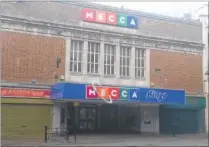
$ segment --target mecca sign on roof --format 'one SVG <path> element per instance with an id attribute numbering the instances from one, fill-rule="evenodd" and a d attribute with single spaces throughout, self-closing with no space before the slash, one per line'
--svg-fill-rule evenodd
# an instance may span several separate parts
<path id="1" fill-rule="evenodd" d="M 138 18 L 136 16 L 132 16 L 118 13 L 111 12 L 107 12 L 93 9 L 85 8 L 83 8 L 81 12 L 81 16 L 82 20 L 89 22 L 93 22 L 98 23 L 111 25 L 123 27 L 132 28 L 138 28 Z"/>

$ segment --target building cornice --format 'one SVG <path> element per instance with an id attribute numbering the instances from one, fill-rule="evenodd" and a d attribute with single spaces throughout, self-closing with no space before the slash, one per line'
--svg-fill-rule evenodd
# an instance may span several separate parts
<path id="1" fill-rule="evenodd" d="M 85 39 L 85 36 L 92 38 L 98 37 L 96 39 L 100 38 L 101 40 L 101 35 L 106 36 L 113 39 L 122 38 L 119 40 L 126 43 L 132 42 L 130 43 L 131 45 L 134 40 L 135 44 L 136 45 L 141 46 L 145 48 L 157 48 L 177 51 L 196 52 L 201 53 L 203 49 L 204 45 L 200 42 L 195 42 L 186 40 L 182 40 L 174 38 L 171 38 L 159 36 L 155 36 L 147 34 L 143 34 L 139 33 L 134 30 L 127 29 L 127 30 L 123 32 L 126 28 L 122 29 L 106 29 L 101 30 L 102 26 L 99 25 L 100 28 L 95 27 L 93 26 L 97 24 L 92 24 L 85 22 L 72 21 L 72 23 L 70 24 L 59 23 L 55 23 L 37 20 L 32 20 L 13 17 L 7 16 L 2 16 L 1 21 L 2 19 L 2 29 L 5 29 L 4 24 L 8 24 L 13 27 L 16 25 L 19 26 L 24 26 L 25 29 L 20 30 L 18 31 L 22 31 L 26 32 L 29 31 L 28 27 L 31 30 L 35 29 L 39 29 L 40 31 L 35 33 L 37 33 L 44 34 L 44 30 L 51 32 L 45 34 L 58 36 L 67 38 L 68 37 L 75 37 L 76 35 L 81 39 Z M 197 51 L 192 51 L 195 49 Z M 185 47 L 187 48 L 189 49 L 185 49 Z M 115 31 L 118 30 L 120 31 Z M 83 35 L 86 34 L 88 35 Z"/>
<path id="2" fill-rule="evenodd" d="M 2 15 L 1 19 L 3 20 L 1 21 L 5 21 L 13 23 L 19 23 L 31 25 L 37 25 L 46 27 L 59 29 L 63 29 L 63 32 L 65 28 L 67 30 L 74 29 L 72 30 L 76 29 L 86 31 L 88 30 L 92 32 L 103 32 L 103 31 L 108 33 L 117 35 L 121 36 L 123 33 L 116 32 L 110 31 L 109 32 L 106 30 L 101 30 L 89 27 L 85 27 L 85 25 L 82 25 L 82 21 L 81 23 L 77 21 L 72 21 L 72 23 L 71 24 L 59 23 L 56 22 L 56 23 L 45 21 L 35 20 L 19 18 L 15 17 L 7 16 Z M 203 46 L 203 44 L 201 42 L 185 40 L 180 39 L 166 36 L 166 37 L 161 36 L 157 36 L 146 34 L 141 34 L 143 33 L 137 34 L 130 33 L 129 35 L 136 35 L 138 39 L 138 36 L 143 37 L 151 38 L 155 38 L 161 40 L 171 41 L 174 42 L 178 42 L 192 44 L 199 46 Z M 86 23 L 85 21 L 84 23 Z"/>
<path id="3" fill-rule="evenodd" d="M 86 3 L 82 2 L 60 2 L 63 3 L 68 3 L 72 5 L 75 5 L 83 7 L 87 7 L 91 8 L 104 10 L 107 11 L 113 11 L 119 13 L 125 13 L 127 14 L 139 16 L 151 18 L 162 20 L 164 20 L 172 22 L 188 24 L 197 26 L 201 26 L 201 23 L 199 22 L 197 22 L 193 20 L 186 20 L 182 18 L 173 17 L 157 14 L 156 14 L 145 12 L 135 10 L 127 9 L 123 9 L 111 6 L 104 5 L 96 3 L 88 2 L 89 3 L 85 2 Z"/>

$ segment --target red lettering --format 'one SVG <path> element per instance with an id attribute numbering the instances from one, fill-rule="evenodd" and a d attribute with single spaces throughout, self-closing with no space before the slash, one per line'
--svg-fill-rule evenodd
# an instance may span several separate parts
<path id="1" fill-rule="evenodd" d="M 33 98 L 37 97 L 38 98 L 45 97 L 49 97 L 50 95 L 50 91 L 48 90 L 28 89 L 12 88 L 2 88 L 1 91 L 1 96 L 6 97 L 20 97 Z"/>
<path id="2" fill-rule="evenodd" d="M 86 21 L 95 22 L 96 20 L 96 11 L 92 9 L 84 8 L 83 10 L 82 8 L 81 18 Z"/>
<path id="3" fill-rule="evenodd" d="M 115 100 L 119 99 L 119 88 L 109 88 L 109 94 L 113 100 Z"/>
<path id="4" fill-rule="evenodd" d="M 106 13 L 107 17 L 107 24 L 114 25 L 116 25 L 117 21 L 117 14 L 112 12 L 108 12 Z"/>
<path id="5" fill-rule="evenodd" d="M 86 85 L 86 98 L 89 99 L 94 98 L 92 99 L 98 98 L 98 95 L 96 91 L 95 91 L 93 86 L 88 85 L 87 87 Z"/>
<path id="6" fill-rule="evenodd" d="M 102 11 L 96 11 L 96 22 L 101 23 L 106 23 L 106 12 Z"/>

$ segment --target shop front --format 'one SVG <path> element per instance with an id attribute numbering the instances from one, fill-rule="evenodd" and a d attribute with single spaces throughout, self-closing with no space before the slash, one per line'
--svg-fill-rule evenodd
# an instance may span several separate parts
<path id="1" fill-rule="evenodd" d="M 52 113 L 52 103 L 50 99 L 49 98 L 49 89 L 37 89 L 33 88 L 7 87 L 2 87 L 1 90 L 1 105 L 2 127 L 1 125 L 2 131 L 2 139 L 11 139 L 16 138 L 14 139 L 31 138 L 43 138 L 44 127 L 45 125 L 50 126 L 51 126 L 52 118 L 51 111 Z"/>
<path id="2" fill-rule="evenodd" d="M 156 89 L 150 88 L 124 87 L 104 86 L 94 86 L 86 84 L 64 83 L 58 83 L 53 85 L 51 89 L 51 98 L 53 101 L 53 128 L 60 128 L 60 131 L 64 131 L 67 126 L 71 125 L 75 127 L 78 132 L 84 132 L 91 133 L 89 132 L 116 133 L 126 132 L 147 133 L 160 133 L 160 105 L 176 105 L 184 107 L 186 104 L 185 90 Z M 109 96 L 112 100 L 112 103 L 109 103 Z"/>
<path id="3" fill-rule="evenodd" d="M 206 106 L 206 99 L 205 97 L 197 96 L 186 96 L 186 105 L 161 105 L 160 110 L 160 117 L 159 115 L 160 121 L 160 133 L 165 134 L 171 134 L 173 131 L 173 126 L 175 123 L 175 133 L 178 134 L 188 134 L 201 133 L 205 132 L 205 114 L 204 114 Z"/>

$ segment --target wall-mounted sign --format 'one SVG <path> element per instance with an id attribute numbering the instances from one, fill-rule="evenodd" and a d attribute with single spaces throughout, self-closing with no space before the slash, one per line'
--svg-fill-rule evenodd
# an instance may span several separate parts
<path id="1" fill-rule="evenodd" d="M 54 85 L 53 85 L 51 89 L 51 94 L 50 98 L 53 99 L 74 100 L 74 101 L 79 100 L 90 101 L 88 100 L 95 101 L 105 99 L 109 100 L 109 96 L 111 97 L 113 101 L 121 101 L 125 102 L 125 101 L 142 103 L 146 103 L 167 104 L 186 104 L 185 95 L 185 91 L 183 90 L 160 89 L 150 88 L 125 87 L 103 86 L 95 86 L 77 83 L 58 83 Z"/>
<path id="2" fill-rule="evenodd" d="M 140 102 L 155 103 L 168 103 L 175 104 L 173 103 L 181 104 L 185 104 L 185 94 L 184 90 L 177 90 L 161 89 L 141 88 L 125 88 L 127 89 L 122 88 L 102 86 L 96 86 L 96 92 L 93 86 L 89 85 L 87 85 L 86 88 L 86 98 L 89 99 L 98 99 L 102 98 L 109 99 L 109 95 L 113 100 L 124 100 Z"/>
<path id="3" fill-rule="evenodd" d="M 118 13 L 111 12 L 107 12 L 93 9 L 85 8 L 83 8 L 81 12 L 81 16 L 82 20 L 90 22 L 94 22 L 104 24 L 113 25 L 122 27 L 133 28 L 138 28 L 138 18 L 136 16 L 132 16 Z"/>
<path id="4" fill-rule="evenodd" d="M 34 98 L 49 98 L 50 94 L 50 90 L 48 89 L 34 89 L 18 88 L 1 88 L 1 97 L 19 97 Z"/>
<path id="5" fill-rule="evenodd" d="M 74 102 L 74 106 L 77 107 L 81 104 L 78 102 Z"/>

